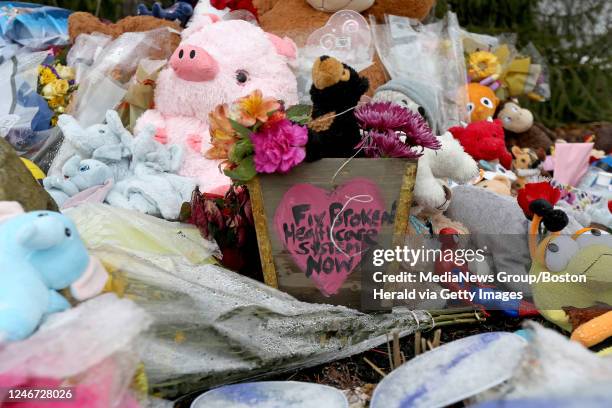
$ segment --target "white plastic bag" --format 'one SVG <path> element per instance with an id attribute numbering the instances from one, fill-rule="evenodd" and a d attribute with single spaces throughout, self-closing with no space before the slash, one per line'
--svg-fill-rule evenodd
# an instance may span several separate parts
<path id="1" fill-rule="evenodd" d="M 7 399 L 9 388 L 43 388 L 60 389 L 68 385 L 63 394 L 67 399 L 71 393 L 70 403 L 80 407 L 97 408 L 115 407 L 119 408 L 140 406 L 129 390 L 140 359 L 137 351 L 138 337 L 150 324 L 151 320 L 142 309 L 128 299 L 119 299 L 113 294 L 105 294 L 81 304 L 64 312 L 52 315 L 29 339 L 0 346 L 0 405 Z"/>

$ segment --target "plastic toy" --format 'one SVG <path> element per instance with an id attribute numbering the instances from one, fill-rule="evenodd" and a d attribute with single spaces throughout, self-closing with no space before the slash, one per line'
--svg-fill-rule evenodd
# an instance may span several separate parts
<path id="1" fill-rule="evenodd" d="M 1 305 L 0 314 L 0 341 L 12 341 L 24 339 L 32 333 L 47 315 L 69 309 L 71 304 L 57 291 L 70 287 L 71 295 L 78 300 L 83 300 L 94 296 L 101 292 L 107 280 L 107 274 L 99 261 L 89 255 L 73 222 L 62 214 L 45 211 L 37 211 L 24 213 L 22 208 L 17 202 L 0 202 L 0 292 Z"/>

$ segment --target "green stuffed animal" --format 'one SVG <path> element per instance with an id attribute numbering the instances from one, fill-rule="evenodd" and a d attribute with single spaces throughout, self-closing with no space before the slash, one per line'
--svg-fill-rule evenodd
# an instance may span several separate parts
<path id="1" fill-rule="evenodd" d="M 532 288 L 535 305 L 544 317 L 567 331 L 573 330 L 569 315 L 562 309 L 610 309 L 612 304 L 612 236 L 598 229 L 592 228 L 585 228 L 572 235 L 559 235 L 566 224 L 567 216 L 560 210 L 554 209 L 550 203 L 540 199 L 531 203 L 530 208 L 534 212 L 529 241 L 532 263 L 530 274 L 536 281 Z M 538 242 L 538 234 L 542 223 L 551 234 Z"/>

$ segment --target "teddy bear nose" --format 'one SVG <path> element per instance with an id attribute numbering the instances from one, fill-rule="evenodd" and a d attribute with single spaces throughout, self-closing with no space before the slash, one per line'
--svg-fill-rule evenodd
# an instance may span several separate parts
<path id="1" fill-rule="evenodd" d="M 202 82 L 212 80 L 215 78 L 219 70 L 217 61 L 207 52 L 203 49 L 196 46 L 186 45 L 180 47 L 175 51 L 170 60 L 170 67 L 174 70 L 178 77 L 184 80 L 194 82 Z"/>

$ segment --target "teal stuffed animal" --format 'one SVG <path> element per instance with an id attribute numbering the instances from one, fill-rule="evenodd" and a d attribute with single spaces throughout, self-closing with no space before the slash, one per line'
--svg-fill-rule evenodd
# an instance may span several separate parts
<path id="1" fill-rule="evenodd" d="M 63 177 L 46 177 L 43 181 L 43 186 L 52 197 L 59 207 L 62 208 L 68 199 L 85 190 L 97 186 L 102 186 L 110 180 L 114 181 L 114 175 L 110 167 L 101 161 L 93 159 L 83 159 L 77 155 L 69 159 L 64 165 L 62 169 Z"/>
<path id="2" fill-rule="evenodd" d="M 125 129 L 116 111 L 110 110 L 106 112 L 106 123 L 93 125 L 84 129 L 75 118 L 69 115 L 60 115 L 58 121 L 58 125 L 61 129 L 65 139 L 69 143 L 74 147 L 79 156 L 97 160 L 109 166 L 113 172 L 114 179 L 118 181 L 128 176 L 131 156 L 131 152 L 129 147 L 132 143 L 133 137 L 129 131 Z"/>
<path id="3" fill-rule="evenodd" d="M 0 202 L 0 342 L 21 340 L 30 336 L 47 316 L 70 308 L 70 304 L 58 291 L 70 287 L 71 295 L 79 301 L 98 295 L 104 287 L 108 276 L 101 264 L 96 258 L 90 256 L 78 233 L 75 225 L 70 219 L 59 213 L 43 211 L 25 213 L 17 202 Z"/>

